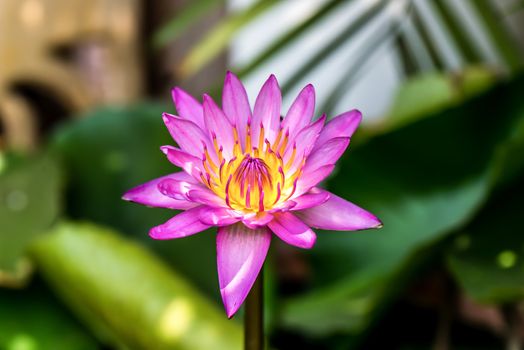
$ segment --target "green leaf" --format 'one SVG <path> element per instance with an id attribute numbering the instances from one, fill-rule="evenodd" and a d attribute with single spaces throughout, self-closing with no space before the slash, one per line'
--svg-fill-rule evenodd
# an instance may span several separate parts
<path id="1" fill-rule="evenodd" d="M 61 209 L 61 176 L 59 168 L 53 159 L 48 156 L 35 156 L 27 157 L 8 155 L 3 158 L 3 169 L 0 174 L 0 285 L 4 284 L 16 285 L 23 282 L 26 273 L 23 271 L 29 271 L 27 265 L 21 258 L 28 243 L 42 231 L 48 229 L 55 220 Z"/>
<path id="2" fill-rule="evenodd" d="M 499 167 L 504 156 L 501 146 L 510 140 L 516 124 L 524 120 L 524 103 L 519 95 L 524 87 L 524 78 L 520 77 L 511 83 L 503 85 L 458 107 L 444 111 L 374 139 L 349 153 L 341 162 L 338 174 L 329 183 L 330 190 L 378 215 L 384 223 L 383 230 L 360 233 L 346 233 L 326 232 L 319 234 L 316 247 L 309 253 L 315 272 L 316 290 L 308 295 L 289 300 L 283 315 L 285 324 L 290 327 L 297 327 L 314 334 L 342 331 L 356 332 L 363 329 L 386 296 L 400 286 L 394 280 L 415 251 L 427 246 L 466 224 L 482 205 L 503 171 Z"/>
<path id="3" fill-rule="evenodd" d="M 319 23 L 323 18 L 332 13 L 338 6 L 347 2 L 343 0 L 331 0 L 297 25 L 277 39 L 272 44 L 245 66 L 239 68 L 234 70 L 241 77 L 248 74 L 263 63 L 270 59 L 283 49 L 287 48 L 292 42 L 303 34 L 309 29 Z"/>
<path id="4" fill-rule="evenodd" d="M 158 30 L 153 37 L 153 44 L 155 48 L 160 48 L 179 38 L 188 28 L 197 23 L 204 17 L 219 6 L 224 4 L 224 1 L 210 0 L 194 0 L 179 11 L 176 16 Z"/>
<path id="5" fill-rule="evenodd" d="M 289 92 L 296 84 L 301 81 L 306 74 L 315 68 L 324 60 L 332 54 L 339 48 L 343 47 L 343 44 L 352 38 L 356 34 L 370 23 L 383 9 L 387 3 L 387 1 L 377 1 L 362 14 L 360 16 L 356 17 L 354 21 L 350 21 L 349 25 L 334 37 L 327 40 L 325 45 L 317 50 L 317 52 L 298 68 L 286 82 L 282 85 L 282 91 L 285 93 Z"/>
<path id="6" fill-rule="evenodd" d="M 448 266 L 464 290 L 478 302 L 493 304 L 507 304 L 524 300 L 524 237 L 521 232 L 522 200 L 524 193 L 524 177 L 521 173 L 521 177 L 516 180 L 514 185 L 497 194 L 477 216 L 475 221 L 465 229 L 463 234 L 457 236 L 454 247 L 448 256 Z"/>
<path id="7" fill-rule="evenodd" d="M 102 108 L 87 114 L 66 125 L 53 136 L 53 149 L 61 158 L 69 181 L 67 191 L 67 214 L 73 219 L 85 219 L 114 227 L 137 238 L 158 252 L 182 273 L 204 290 L 218 300 L 218 290 L 216 282 L 215 236 L 210 230 L 181 240 L 155 241 L 148 236 L 149 229 L 166 221 L 178 212 L 159 208 L 149 208 L 122 200 L 121 197 L 124 192 L 140 184 L 167 174 L 182 171 L 170 163 L 159 149 L 161 145 L 174 144 L 162 121 L 162 112 L 171 109 L 163 105 L 149 103 L 122 108 Z"/>
<path id="8" fill-rule="evenodd" d="M 461 234 L 457 237 L 453 251 L 448 255 L 448 265 L 455 277 L 468 294 L 480 303 L 499 304 L 518 302 L 524 298 L 524 238 L 521 232 L 520 222 L 522 215 L 522 197 L 524 193 L 524 187 L 512 188 L 496 198 L 478 215 L 478 219 Z"/>
<path id="9" fill-rule="evenodd" d="M 278 4 L 278 0 L 259 0 L 245 10 L 233 14 L 228 16 L 209 31 L 209 33 L 190 50 L 185 56 L 176 70 L 182 78 L 190 77 L 198 72 L 208 63 L 222 52 L 227 46 L 234 35 L 242 28 L 267 10 L 273 5 Z"/>
<path id="10" fill-rule="evenodd" d="M 238 349 L 242 341 L 241 328 L 233 321 L 228 320 L 224 312 L 205 298 L 191 285 L 142 247 L 106 229 L 90 224 L 61 223 L 50 235 L 43 237 L 32 246 L 31 252 L 37 266 L 45 278 L 70 306 L 92 329 L 101 341 L 115 347 L 125 347 L 133 349 Z"/>
<path id="11" fill-rule="evenodd" d="M 495 45 L 499 52 L 503 57 L 506 63 L 512 70 L 516 70 L 522 67 L 524 63 L 522 55 L 519 51 L 518 41 L 513 36 L 498 8 L 488 1 L 472 1 L 471 4 L 476 9 L 476 13 L 481 17 L 485 25 L 485 28 L 491 38 L 492 43 Z"/>
<path id="12" fill-rule="evenodd" d="M 392 106 L 384 122 L 377 126 L 384 130 L 388 130 L 406 125 L 415 121 L 464 102 L 466 99 L 479 94 L 485 91 L 494 85 L 497 80 L 495 72 L 486 67 L 478 66 L 472 66 L 464 69 L 462 72 L 451 74 L 435 72 L 422 75 L 413 78 L 407 81 L 399 88 Z"/>
<path id="13" fill-rule="evenodd" d="M 60 303 L 40 281 L 32 283 L 30 287 L 24 290 L 12 290 L 0 289 L 0 348 L 7 350 L 18 350 L 22 349 L 31 350 L 45 349 L 62 350 L 92 350 L 100 348 L 95 339 L 83 329 L 81 325 L 63 307 Z"/>

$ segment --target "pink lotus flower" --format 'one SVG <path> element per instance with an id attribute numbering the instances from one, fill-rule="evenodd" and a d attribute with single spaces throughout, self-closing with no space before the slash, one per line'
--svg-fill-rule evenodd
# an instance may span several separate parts
<path id="1" fill-rule="evenodd" d="M 312 85 L 307 85 L 300 93 L 281 122 L 281 92 L 276 78 L 271 75 L 261 89 L 252 112 L 244 86 L 235 75 L 228 71 L 225 79 L 221 110 L 209 95 L 204 95 L 202 104 L 178 87 L 174 88 L 172 92 L 179 116 L 164 113 L 163 119 L 178 147 L 168 146 L 160 147 L 170 162 L 184 170 L 148 182 L 125 193 L 123 199 L 149 206 L 185 210 L 165 223 L 151 229 L 149 235 L 155 239 L 173 239 L 195 234 L 213 226 L 218 226 L 217 245 L 217 259 L 219 283 L 223 301 L 228 317 L 232 317 L 242 304 L 258 275 L 265 259 L 273 233 L 286 243 L 301 248 L 310 248 L 315 244 L 316 236 L 312 228 L 349 231 L 381 227 L 381 223 L 375 216 L 361 208 L 329 192 L 315 186 L 331 173 L 338 159 L 349 145 L 350 138 L 361 120 L 361 112 L 354 110 L 341 114 L 325 125 L 325 115 L 314 121 L 315 92 Z"/>

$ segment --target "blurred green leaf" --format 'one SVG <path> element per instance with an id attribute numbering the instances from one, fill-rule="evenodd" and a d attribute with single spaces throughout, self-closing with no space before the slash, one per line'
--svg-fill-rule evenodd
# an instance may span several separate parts
<path id="1" fill-rule="evenodd" d="M 522 199 L 524 195 L 524 177 L 519 179 L 521 184 L 509 188 L 496 196 L 478 215 L 476 220 L 464 231 L 465 233 L 457 237 L 455 247 L 448 257 L 448 266 L 467 293 L 479 302 L 486 303 L 502 304 L 516 302 L 524 299 L 524 238 L 520 226 L 522 214 Z"/>
<path id="2" fill-rule="evenodd" d="M 491 41 L 496 47 L 504 59 L 506 64 L 513 70 L 521 68 L 524 62 L 518 47 L 518 41 L 512 35 L 512 34 L 496 6 L 488 1 L 472 1 L 471 5 L 476 9 L 476 13 L 481 17 L 485 25 L 485 28 L 491 37 Z"/>
<path id="3" fill-rule="evenodd" d="M 31 252 L 38 268 L 51 285 L 83 320 L 91 327 L 100 340 L 113 346 L 135 349 L 229 349 L 240 348 L 242 340 L 241 328 L 233 321 L 227 319 L 226 314 L 201 295 L 184 279 L 176 274 L 144 248 L 117 235 L 109 230 L 90 224 L 62 223 L 49 235 L 38 240 L 32 247 Z"/>
<path id="4" fill-rule="evenodd" d="M 263 63 L 272 58 L 283 49 L 287 48 L 292 42 L 306 32 L 307 30 L 316 25 L 326 16 L 332 13 L 333 10 L 337 9 L 338 5 L 345 3 L 348 0 L 331 0 L 297 25 L 276 40 L 267 48 L 246 65 L 235 70 L 240 77 L 245 76 Z"/>
<path id="5" fill-rule="evenodd" d="M 524 120 L 513 129 L 508 143 L 498 149 L 499 176 L 504 179 L 506 185 L 502 191 L 497 192 L 484 209 L 477 215 L 475 220 L 455 239 L 455 247 L 448 255 L 448 265 L 463 288 L 474 298 L 480 302 L 505 304 L 519 301 L 524 298 L 524 238 L 521 233 L 520 226 L 520 217 L 522 213 L 521 201 L 524 194 L 524 175 L 522 169 L 524 169 Z"/>
<path id="6" fill-rule="evenodd" d="M 520 96 L 524 86 L 524 77 L 512 81 L 455 108 L 446 110 L 374 139 L 352 151 L 343 159 L 338 174 L 328 183 L 331 190 L 378 215 L 384 223 L 384 229 L 362 233 L 347 233 L 325 232 L 319 235 L 316 247 L 310 253 L 317 289 L 309 295 L 289 300 L 283 315 L 284 325 L 302 329 L 316 335 L 337 331 L 356 332 L 362 329 L 387 295 L 400 287 L 394 280 L 414 252 L 431 244 L 467 223 L 484 202 L 503 170 L 499 168 L 505 152 L 499 152 L 512 134 L 516 125 L 524 120 L 524 102 Z"/>
<path id="7" fill-rule="evenodd" d="M 354 21 L 350 21 L 349 25 L 333 37 L 326 40 L 326 44 L 319 48 L 314 55 L 306 60 L 292 75 L 288 80 L 286 80 L 282 87 L 283 92 L 287 93 L 307 75 L 311 71 L 319 65 L 339 48 L 343 47 L 343 43 L 350 39 L 380 14 L 387 3 L 387 1 L 377 1 L 373 4 L 362 14 L 356 17 Z"/>
<path id="8" fill-rule="evenodd" d="M 62 306 L 56 298 L 52 296 L 49 290 L 39 282 L 33 282 L 30 287 L 24 290 L 0 290 L 0 348 L 7 350 L 42 350 L 46 349 L 61 350 L 92 350 L 100 348 L 93 337 L 85 332 L 82 327 Z"/>
<path id="9" fill-rule="evenodd" d="M 0 284 L 17 284 L 17 274 L 20 278 L 24 278 L 24 271 L 28 271 L 27 262 L 20 260 L 28 243 L 42 231 L 48 229 L 55 220 L 61 209 L 61 175 L 57 163 L 49 156 L 37 156 L 25 157 L 13 155 L 6 155 L 3 159 L 3 169 L 0 174 Z"/>
<path id="10" fill-rule="evenodd" d="M 467 63 L 479 63 L 481 60 L 479 43 L 472 38 L 467 31 L 463 20 L 458 12 L 454 11 L 453 5 L 445 0 L 436 0 L 431 3 L 435 5 L 435 8 L 438 12 L 443 23 L 440 23 L 448 30 L 455 41 L 462 55 Z"/>
<path id="11" fill-rule="evenodd" d="M 390 131 L 394 129 L 411 123 L 422 118 L 428 117 L 435 113 L 459 104 L 469 98 L 485 91 L 494 85 L 498 79 L 495 73 L 490 68 L 479 66 L 466 67 L 462 72 L 452 74 L 439 72 L 429 73 L 417 76 L 406 81 L 398 90 L 392 105 L 385 119 L 376 125 L 368 127 L 366 131 L 374 133 L 382 131 Z"/>
<path id="12" fill-rule="evenodd" d="M 278 4 L 278 0 L 259 0 L 246 9 L 228 16 L 209 31 L 209 33 L 190 50 L 181 61 L 176 70 L 183 79 L 193 75 L 202 69 L 208 63 L 222 52 L 230 42 L 231 38 L 242 28 L 267 10 L 273 5 Z"/>
<path id="13" fill-rule="evenodd" d="M 122 108 L 103 108 L 92 112 L 63 127 L 53 138 L 53 148 L 63 161 L 64 169 L 69 176 L 67 195 L 67 214 L 74 219 L 85 219 L 114 227 L 141 240 L 154 249 L 175 266 L 178 271 L 184 274 L 218 301 L 218 290 L 216 280 L 215 235 L 211 230 L 179 240 L 155 241 L 148 236 L 149 229 L 166 221 L 178 212 L 159 208 L 149 208 L 120 199 L 124 192 L 140 184 L 161 176 L 180 171 L 170 163 L 159 149 L 161 145 L 174 144 L 162 121 L 162 112 L 172 110 L 166 106 L 151 103 Z"/>
<path id="14" fill-rule="evenodd" d="M 224 5 L 225 1 L 215 0 L 193 0 L 179 11 L 176 16 L 163 26 L 154 34 L 153 41 L 153 47 L 160 48 L 177 39 L 190 27 L 199 21 L 205 16 L 217 8 L 221 5 Z"/>

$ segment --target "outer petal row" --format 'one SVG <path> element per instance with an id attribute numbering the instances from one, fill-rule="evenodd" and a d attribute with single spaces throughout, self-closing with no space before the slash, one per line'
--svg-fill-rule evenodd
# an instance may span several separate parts
<path id="1" fill-rule="evenodd" d="M 271 233 L 267 228 L 249 229 L 242 224 L 237 224 L 219 228 L 216 242 L 217 248 L 217 262 L 220 290 L 228 318 L 233 316 L 242 304 L 255 281 L 262 267 L 270 245 L 271 237 Z"/>
<path id="2" fill-rule="evenodd" d="M 325 202 L 317 206 L 295 212 L 296 216 L 309 226 L 316 228 L 328 230 L 333 230 L 348 231 L 361 230 L 373 228 L 379 228 L 383 225 L 376 216 L 354 204 L 328 192 L 330 198 Z"/>
<path id="3" fill-rule="evenodd" d="M 183 210 L 192 208 L 198 205 L 197 203 L 192 203 L 181 197 L 177 198 L 171 198 L 164 195 L 159 191 L 158 186 L 162 181 L 168 180 L 172 180 L 194 182 L 195 180 L 190 176 L 183 172 L 178 172 L 162 177 L 150 181 L 131 189 L 124 194 L 122 198 L 125 200 L 134 202 L 151 207 L 157 207 Z"/>

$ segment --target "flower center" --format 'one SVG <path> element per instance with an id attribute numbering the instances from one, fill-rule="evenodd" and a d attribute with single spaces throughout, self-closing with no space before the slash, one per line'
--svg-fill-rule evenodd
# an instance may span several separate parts
<path id="1" fill-rule="evenodd" d="M 269 167 L 261 158 L 251 157 L 251 155 L 247 154 L 242 161 L 236 170 L 233 175 L 233 183 L 239 190 L 239 196 L 244 199 L 246 209 L 256 208 L 258 205 L 258 211 L 264 211 L 264 197 L 265 193 L 270 193 L 272 189 L 272 178 Z"/>
<path id="2" fill-rule="evenodd" d="M 218 158 L 218 165 L 213 160 L 206 148 L 203 157 L 203 164 L 205 172 L 201 173 L 202 180 L 211 190 L 224 199 L 229 208 L 246 212 L 260 212 L 268 210 L 290 198 L 294 192 L 304 161 L 294 162 L 296 156 L 295 147 L 286 156 L 282 155 L 288 142 L 288 135 L 280 130 L 274 142 L 269 142 L 264 136 L 264 129 L 261 124 L 258 142 L 252 142 L 251 128 L 247 124 L 245 144 L 240 143 L 237 130 L 233 129 L 235 140 L 233 155 L 232 159 L 224 159 L 222 152 L 222 148 L 216 138 L 213 139 L 215 151 Z"/>

